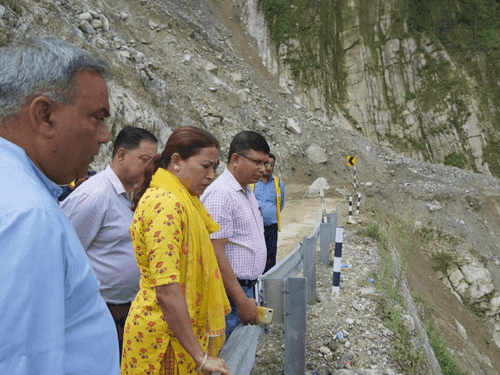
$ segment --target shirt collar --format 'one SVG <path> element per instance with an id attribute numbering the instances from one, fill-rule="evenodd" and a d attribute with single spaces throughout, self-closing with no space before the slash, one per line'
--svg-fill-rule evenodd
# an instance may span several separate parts
<path id="1" fill-rule="evenodd" d="M 60 186 L 56 184 L 41 172 L 31 159 L 27 154 L 24 149 L 17 145 L 9 141 L 2 137 L 0 137 L 0 146 L 8 151 L 14 155 L 21 163 L 26 164 L 25 160 L 27 160 L 32 168 L 36 176 L 46 188 L 52 197 L 56 199 L 62 194 L 63 190 Z"/>
<path id="2" fill-rule="evenodd" d="M 229 187 L 236 191 L 243 191 L 241 192 L 247 193 L 251 191 L 251 189 L 249 185 L 246 186 L 246 192 L 245 191 L 238 182 L 230 171 L 229 171 L 226 166 L 225 172 L 224 170 L 223 174 L 226 179 L 228 183 Z"/>
<path id="3" fill-rule="evenodd" d="M 105 172 L 107 177 L 110 182 L 118 195 L 125 194 L 128 200 L 129 199 L 128 195 L 122 183 L 109 164 L 105 170 Z"/>
<path id="4" fill-rule="evenodd" d="M 268 183 L 272 181 L 273 179 L 274 181 L 274 177 L 271 173 L 270 175 L 267 182 L 264 182 L 261 178 L 260 182 L 261 181 L 264 183 Z"/>

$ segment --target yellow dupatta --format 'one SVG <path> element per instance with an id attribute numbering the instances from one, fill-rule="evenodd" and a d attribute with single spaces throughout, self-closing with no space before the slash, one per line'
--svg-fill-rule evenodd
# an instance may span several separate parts
<path id="1" fill-rule="evenodd" d="M 171 192 L 179 199 L 187 214 L 188 219 L 186 224 L 188 240 L 187 253 L 187 268 L 185 278 L 181 276 L 180 284 L 185 283 L 185 288 L 180 288 L 183 290 L 192 324 L 200 326 L 206 326 L 206 336 L 221 336 L 225 330 L 225 314 L 229 313 L 231 308 L 227 297 L 217 259 L 209 236 L 221 228 L 212 218 L 201 202 L 198 197 L 191 195 L 174 174 L 160 167 L 157 172 L 153 175 L 150 187 L 159 187 Z"/>

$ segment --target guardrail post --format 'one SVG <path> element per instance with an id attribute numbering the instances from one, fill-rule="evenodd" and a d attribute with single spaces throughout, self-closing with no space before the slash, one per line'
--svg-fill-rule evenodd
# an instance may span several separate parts
<path id="1" fill-rule="evenodd" d="M 311 237 L 303 237 L 303 265 L 304 269 L 303 274 L 307 279 L 307 302 L 312 305 L 316 299 L 316 252 L 318 233 L 313 236 Z"/>
<path id="2" fill-rule="evenodd" d="M 306 315 L 307 308 L 306 297 L 306 291 L 309 284 L 309 280 L 303 277 L 287 278 L 284 282 L 284 310 L 285 320 L 284 324 L 285 332 L 285 342 L 284 371 L 284 375 L 304 375 L 306 372 Z"/>
<path id="3" fill-rule="evenodd" d="M 331 223 L 320 223 L 320 258 L 321 262 L 325 265 L 329 265 L 330 261 L 330 247 L 331 235 L 330 231 L 331 231 Z"/>
<path id="4" fill-rule="evenodd" d="M 322 263 L 328 266 L 330 263 L 330 246 L 332 242 L 335 242 L 336 215 L 337 213 L 329 213 L 327 216 L 327 223 L 321 223 L 320 230 L 320 247 L 321 251 L 320 255 L 320 259 Z"/>
<path id="5" fill-rule="evenodd" d="M 334 264 L 333 271 L 332 292 L 332 296 L 338 296 L 340 292 L 340 283 L 341 261 L 342 251 L 343 235 L 343 231 L 341 211 L 341 206 L 337 206 L 336 225 L 335 245 Z"/>
<path id="6" fill-rule="evenodd" d="M 330 242 L 335 242 L 335 230 L 337 219 L 336 220 L 337 214 L 336 212 L 332 212 L 334 213 L 329 213 L 327 216 L 327 221 L 331 226 L 331 232 L 330 232 L 332 237 L 330 238 Z"/>
<path id="7" fill-rule="evenodd" d="M 275 312 L 273 320 L 273 324 L 284 324 L 283 310 L 283 279 L 262 279 L 263 286 L 264 302 L 264 306 L 268 307 L 273 308 Z"/>

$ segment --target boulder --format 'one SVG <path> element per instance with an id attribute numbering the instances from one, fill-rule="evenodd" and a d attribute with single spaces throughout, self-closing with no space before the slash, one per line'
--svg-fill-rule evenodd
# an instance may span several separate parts
<path id="1" fill-rule="evenodd" d="M 84 20 L 80 23 L 79 27 L 82 31 L 88 34 L 94 34 L 95 32 L 95 31 L 88 21 Z"/>
<path id="2" fill-rule="evenodd" d="M 91 21 L 93 18 L 90 12 L 85 12 L 78 15 L 78 19 L 84 21 Z"/>
<path id="3" fill-rule="evenodd" d="M 100 14 L 99 17 L 102 23 L 102 25 L 103 29 L 107 32 L 111 31 L 110 30 L 109 20 L 102 14 Z"/>
<path id="4" fill-rule="evenodd" d="M 296 134 L 301 134 L 301 130 L 296 121 L 292 118 L 288 118 L 286 122 L 286 129 L 290 131 L 291 133 Z"/>
<path id="5" fill-rule="evenodd" d="M 246 94 L 244 90 L 240 90 L 236 93 L 241 102 L 241 103 L 245 103 L 247 102 L 247 98 Z"/>
<path id="6" fill-rule="evenodd" d="M 206 70 L 211 73 L 216 74 L 217 74 L 218 70 L 218 67 L 214 64 L 210 62 L 208 62 L 205 67 Z"/>
<path id="7" fill-rule="evenodd" d="M 103 24 L 102 26 L 102 21 L 97 19 L 93 19 L 90 23 L 91 26 L 95 29 L 97 29 L 102 28 Z"/>
<path id="8" fill-rule="evenodd" d="M 244 81 L 243 80 L 243 78 L 241 73 L 234 73 L 234 72 L 230 74 L 233 80 L 233 81 L 238 82 Z"/>
<path id="9" fill-rule="evenodd" d="M 314 181 L 309 187 L 306 192 L 306 196 L 316 196 L 320 194 L 320 190 L 323 189 L 323 190 L 327 190 L 330 188 L 326 179 L 322 177 L 320 177 Z"/>
<path id="10" fill-rule="evenodd" d="M 328 159 L 327 155 L 321 147 L 316 144 L 311 144 L 306 150 L 306 154 L 308 157 L 313 163 L 320 164 L 326 163 Z"/>
<path id="11" fill-rule="evenodd" d="M 132 56 L 137 63 L 143 63 L 145 60 L 145 56 L 142 52 L 138 51 L 135 51 L 132 55 Z"/>
<path id="12" fill-rule="evenodd" d="M 428 206 L 429 211 L 434 212 L 434 211 L 438 211 L 442 209 L 444 209 L 443 208 L 439 202 L 435 200 L 433 200 Z"/>

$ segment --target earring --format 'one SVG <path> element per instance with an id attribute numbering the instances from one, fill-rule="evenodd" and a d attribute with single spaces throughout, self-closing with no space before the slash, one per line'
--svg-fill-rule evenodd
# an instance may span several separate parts
<path id="1" fill-rule="evenodd" d="M 180 167 L 176 165 L 175 167 L 174 165 L 174 169 L 177 173 L 180 169 Z"/>
<path id="2" fill-rule="evenodd" d="M 236 167 L 236 164 L 232 165 L 235 167 Z"/>

